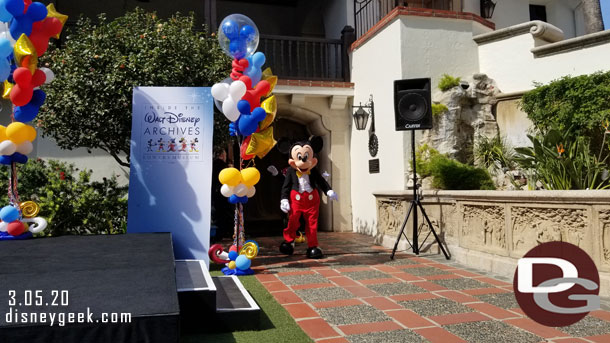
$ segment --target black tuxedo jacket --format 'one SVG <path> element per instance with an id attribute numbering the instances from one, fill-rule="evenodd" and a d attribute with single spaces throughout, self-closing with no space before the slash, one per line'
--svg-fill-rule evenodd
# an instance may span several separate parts
<path id="1" fill-rule="evenodd" d="M 282 189 L 282 199 L 290 199 L 290 194 L 291 190 L 299 191 L 299 186 L 298 177 L 296 173 L 296 169 L 289 167 L 286 173 Z M 309 177 L 310 186 L 314 189 L 318 188 L 326 194 L 331 188 L 324 178 L 322 177 L 317 168 L 313 168 L 310 172 Z"/>

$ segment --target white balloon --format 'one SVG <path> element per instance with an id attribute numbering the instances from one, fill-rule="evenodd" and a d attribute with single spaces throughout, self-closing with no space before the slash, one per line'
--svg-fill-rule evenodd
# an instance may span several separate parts
<path id="1" fill-rule="evenodd" d="M 45 67 L 39 68 L 39 69 L 43 71 L 46 77 L 45 84 L 51 83 L 54 80 L 55 76 L 54 72 L 51 69 Z"/>
<path id="2" fill-rule="evenodd" d="M 241 81 L 237 80 L 239 81 L 235 81 L 230 85 L 229 92 L 230 97 L 236 102 L 240 100 L 245 94 L 247 89 L 245 83 Z"/>
<path id="3" fill-rule="evenodd" d="M 227 119 L 233 122 L 234 122 L 239 118 L 240 114 L 235 101 L 230 97 L 224 101 L 222 106 L 223 108 L 223 112 Z"/>
<path id="4" fill-rule="evenodd" d="M 0 155 L 4 155 L 8 156 L 11 155 L 17 151 L 17 147 L 13 142 L 9 140 L 5 140 L 5 141 L 0 142 Z"/>
<path id="5" fill-rule="evenodd" d="M 217 83 L 212 86 L 211 93 L 215 100 L 223 101 L 228 97 L 229 93 L 229 85 L 225 83 Z"/>
<path id="6" fill-rule="evenodd" d="M 248 190 L 247 197 L 250 198 L 254 196 L 256 192 L 255 186 L 252 186 L 248 188 Z"/>
<path id="7" fill-rule="evenodd" d="M 233 192 L 234 190 L 235 195 L 239 196 L 237 197 L 242 197 L 247 195 L 248 191 L 248 187 L 245 185 L 241 183 L 236 186 L 235 185 Z"/>
<path id="8" fill-rule="evenodd" d="M 33 150 L 33 146 L 32 142 L 28 141 L 24 141 L 23 143 L 19 144 L 16 148 L 16 152 L 26 155 L 30 154 Z"/>
<path id="9" fill-rule="evenodd" d="M 4 222 L 0 222 L 0 232 L 5 232 L 7 231 L 8 223 Z"/>
<path id="10" fill-rule="evenodd" d="M 21 222 L 28 223 L 33 223 L 35 224 L 31 226 L 30 225 L 28 230 L 33 233 L 38 233 L 43 231 L 47 226 L 47 222 L 44 218 L 40 217 L 36 217 L 34 218 L 24 218 Z"/>
<path id="11" fill-rule="evenodd" d="M 225 185 L 222 186 L 220 190 L 221 194 L 226 197 L 229 197 L 234 194 L 234 187 L 229 186 L 225 184 Z"/>

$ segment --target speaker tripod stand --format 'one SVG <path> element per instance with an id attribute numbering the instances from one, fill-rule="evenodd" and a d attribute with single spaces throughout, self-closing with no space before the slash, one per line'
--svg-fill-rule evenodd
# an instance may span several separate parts
<path id="1" fill-rule="evenodd" d="M 415 130 L 411 130 L 411 135 L 412 160 L 413 170 L 413 200 L 411 200 L 409 209 L 402 224 L 399 234 L 397 238 L 390 258 L 393 260 L 399 243 L 402 236 L 404 236 L 408 243 L 411 247 L 413 252 L 417 255 L 419 255 L 420 249 L 424 244 L 430 235 L 432 233 L 437 243 L 447 260 L 451 259 L 441 242 L 421 202 L 421 197 L 418 191 L 416 168 L 415 145 Z M 418 228 L 418 208 L 420 209 L 430 230 L 430 231 L 420 246 L 418 242 L 419 235 Z M 404 231 L 411 214 L 413 214 L 412 221 L 413 226 L 412 231 L 413 231 L 412 244 L 408 238 Z"/>

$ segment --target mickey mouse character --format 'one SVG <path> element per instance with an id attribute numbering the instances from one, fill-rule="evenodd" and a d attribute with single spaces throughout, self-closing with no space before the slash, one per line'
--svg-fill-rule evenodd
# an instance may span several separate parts
<path id="1" fill-rule="evenodd" d="M 320 199 L 317 187 L 321 190 L 332 200 L 338 200 L 337 195 L 315 167 L 319 160 L 313 155 L 322 150 L 323 144 L 321 137 L 315 137 L 307 141 L 303 141 L 292 144 L 287 152 L 281 145 L 279 149 L 289 153 L 289 163 L 290 167 L 287 171 L 282 189 L 282 196 L 280 207 L 282 211 L 289 214 L 288 224 L 283 233 L 284 241 L 279 248 L 282 253 L 290 255 L 294 253 L 294 243 L 301 215 L 305 217 L 308 247 L 307 258 L 323 258 L 323 252 L 318 248 L 317 233 Z"/>

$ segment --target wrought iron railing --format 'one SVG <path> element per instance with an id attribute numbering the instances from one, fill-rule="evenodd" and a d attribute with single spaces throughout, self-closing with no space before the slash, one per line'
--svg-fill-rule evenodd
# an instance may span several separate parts
<path id="1" fill-rule="evenodd" d="M 324 39 L 282 36 L 261 35 L 258 50 L 264 52 L 267 58 L 265 65 L 271 67 L 274 74 L 281 78 L 288 79 L 312 80 L 335 81 L 347 81 L 349 75 L 346 75 L 343 55 L 345 52 L 343 41 L 338 39 Z"/>
<path id="2" fill-rule="evenodd" d="M 395 8 L 399 6 L 418 8 L 424 8 L 455 11 L 461 11 L 462 7 L 462 0 L 354 0 L 355 30 L 356 40 L 367 32 L 378 22 Z"/>

